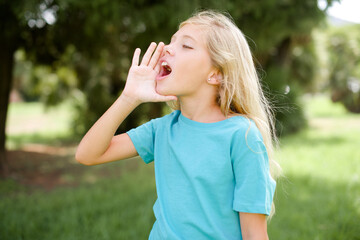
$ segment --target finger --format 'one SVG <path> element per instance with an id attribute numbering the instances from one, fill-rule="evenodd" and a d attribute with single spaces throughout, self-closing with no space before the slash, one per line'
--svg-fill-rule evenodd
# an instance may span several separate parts
<path id="1" fill-rule="evenodd" d="M 161 66 L 159 62 L 160 58 L 164 56 L 165 47 L 165 43 L 164 46 L 163 46 L 161 51 L 160 54 L 159 59 L 156 64 L 154 69 L 158 74 L 160 71 Z"/>
<path id="2" fill-rule="evenodd" d="M 147 66 L 150 60 L 151 56 L 155 49 L 156 45 L 156 43 L 152 42 L 148 48 L 146 52 L 143 57 L 141 64 L 141 65 L 145 65 Z"/>
<path id="3" fill-rule="evenodd" d="M 160 66 L 161 68 L 160 64 L 156 64 L 155 68 L 153 69 L 157 72 L 155 73 L 159 73 L 160 71 Z"/>
<path id="4" fill-rule="evenodd" d="M 151 58 L 150 61 L 149 66 L 153 68 L 155 68 L 155 66 L 156 66 L 158 62 L 164 46 L 164 43 L 162 42 L 160 42 L 157 47 L 155 52 Z"/>
<path id="5" fill-rule="evenodd" d="M 141 53 L 141 49 L 140 48 L 136 48 L 136 51 L 135 49 L 132 61 L 132 66 L 138 66 L 140 53 Z"/>

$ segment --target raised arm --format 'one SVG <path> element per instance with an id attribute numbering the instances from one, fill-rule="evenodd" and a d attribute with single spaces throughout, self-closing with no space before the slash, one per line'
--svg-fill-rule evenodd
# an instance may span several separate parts
<path id="1" fill-rule="evenodd" d="M 112 105 L 90 129 L 82 139 L 77 149 L 75 158 L 79 162 L 86 165 L 93 165 L 129 158 L 137 155 L 136 150 L 129 136 L 125 133 L 114 136 L 117 129 L 129 114 L 139 105 L 144 102 L 156 102 L 176 100 L 176 96 L 163 96 L 158 94 L 155 90 L 155 78 L 159 71 L 159 67 L 158 61 L 163 50 L 164 44 L 160 42 L 157 48 L 155 43 L 151 43 L 144 56 L 139 66 L 140 48 L 135 49 L 131 67 L 129 71 L 125 87 L 122 93 L 119 97 Z"/>

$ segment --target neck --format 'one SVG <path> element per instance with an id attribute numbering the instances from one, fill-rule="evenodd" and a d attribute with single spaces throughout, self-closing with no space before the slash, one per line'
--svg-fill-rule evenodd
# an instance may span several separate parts
<path id="1" fill-rule="evenodd" d="M 195 121 L 206 123 L 216 122 L 221 121 L 226 119 L 225 117 L 222 113 L 220 108 L 216 103 L 215 99 L 211 98 L 205 99 L 207 98 L 185 97 L 179 97 L 180 107 L 180 109 L 183 115 L 188 118 Z"/>

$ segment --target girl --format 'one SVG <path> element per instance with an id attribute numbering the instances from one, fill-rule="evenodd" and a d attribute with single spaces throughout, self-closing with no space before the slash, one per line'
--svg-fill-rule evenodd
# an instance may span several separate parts
<path id="1" fill-rule="evenodd" d="M 173 35 L 169 45 L 151 43 L 139 64 L 140 49 L 135 50 L 124 91 L 115 102 L 94 125 L 83 138 L 76 153 L 76 160 L 89 166 L 132 157 L 139 155 L 147 163 L 154 161 L 156 184 L 158 197 L 153 208 L 156 219 L 148 239 L 268 239 L 266 218 L 271 212 L 271 207 L 276 184 L 270 174 L 269 163 L 275 163 L 272 159 L 272 149 L 273 125 L 270 112 L 259 83 L 249 47 L 243 35 L 229 17 L 215 11 L 202 11 L 180 24 L 179 30 Z M 141 103 L 166 101 L 175 111 L 161 118 L 155 119 L 139 127 L 122 134 L 114 136 L 115 131 L 127 116 Z"/>

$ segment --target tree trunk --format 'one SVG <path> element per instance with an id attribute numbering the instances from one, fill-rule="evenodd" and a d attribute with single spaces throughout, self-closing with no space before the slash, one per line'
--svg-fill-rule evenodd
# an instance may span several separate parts
<path id="1" fill-rule="evenodd" d="M 0 31 L 2 32 L 2 36 L 0 38 L 0 48 L 1 46 L 0 55 L 0 176 L 5 177 L 8 172 L 8 168 L 6 158 L 6 122 L 10 91 L 11 90 L 14 61 L 14 54 L 18 46 L 20 39 L 20 27 L 19 22 L 9 1 L 5 1 L 0 4 Z"/>
<path id="2" fill-rule="evenodd" d="M 16 31 L 17 27 L 17 23 L 16 19 L 13 14 L 8 14 L 4 16 L 2 10 L 1 12 L 2 17 L 7 17 L 7 19 L 1 19 L 0 30 L 7 30 L 4 35 L 0 38 L 0 46 L 2 50 L 0 52 L 0 177 L 5 177 L 8 172 L 8 167 L 6 159 L 6 125 L 7 113 L 9 102 L 9 97 L 11 89 L 13 76 L 14 56 L 15 51 L 18 38 L 17 37 L 18 32 Z"/>
<path id="3" fill-rule="evenodd" d="M 0 46 L 3 48 L 0 52 L 0 167 L 1 175 L 4 176 L 7 174 L 6 150 L 5 146 L 6 138 L 6 122 L 8 106 L 9 102 L 9 98 L 12 82 L 12 76 L 14 61 L 14 54 L 15 50 L 12 43 L 10 39 L 0 39 Z"/>

